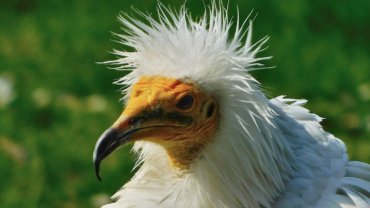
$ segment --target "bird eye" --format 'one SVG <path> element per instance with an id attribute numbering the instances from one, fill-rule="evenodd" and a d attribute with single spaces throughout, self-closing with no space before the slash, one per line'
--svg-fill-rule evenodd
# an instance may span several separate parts
<path id="1" fill-rule="evenodd" d="M 182 97 L 176 105 L 179 108 L 184 110 L 190 108 L 193 104 L 193 97 L 191 95 L 187 95 L 183 97 Z"/>

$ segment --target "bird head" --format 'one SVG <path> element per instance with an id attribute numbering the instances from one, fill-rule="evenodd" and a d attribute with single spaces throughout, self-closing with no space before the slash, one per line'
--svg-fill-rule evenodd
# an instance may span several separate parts
<path id="1" fill-rule="evenodd" d="M 131 47 L 132 51 L 114 51 L 118 59 L 106 62 L 121 70 L 130 71 L 116 83 L 124 86 L 125 109 L 114 123 L 100 137 L 96 144 L 93 156 L 97 176 L 100 180 L 99 169 L 101 161 L 120 146 L 129 143 L 134 143 L 134 150 L 139 156 L 137 164 L 141 164 L 134 178 L 161 176 L 175 174 L 174 178 L 187 178 L 190 174 L 200 186 L 192 186 L 189 182 L 190 189 L 201 187 L 198 191 L 204 193 L 218 193 L 216 199 L 228 197 L 238 202 L 256 201 L 254 208 L 259 204 L 268 204 L 267 200 L 272 200 L 282 188 L 291 168 L 286 159 L 289 155 L 280 131 L 276 127 L 273 120 L 275 113 L 268 100 L 260 89 L 257 81 L 250 75 L 250 71 L 263 67 L 260 61 L 271 57 L 255 57 L 268 38 L 264 38 L 252 45 L 252 24 L 240 24 L 236 21 L 233 35 L 228 35 L 232 24 L 228 18 L 226 9 L 213 4 L 201 18 L 193 19 L 183 6 L 178 13 L 159 5 L 158 20 L 149 15 L 144 15 L 145 23 L 127 16 L 119 17 L 127 33 L 118 36 L 120 42 L 126 46 Z"/>
<path id="2" fill-rule="evenodd" d="M 233 126 L 225 127 L 230 121 L 235 122 L 238 118 L 229 119 L 227 115 L 237 115 L 243 112 L 234 109 L 241 107 L 240 101 L 245 101 L 253 103 L 253 99 L 261 97 L 256 81 L 246 72 L 260 66 L 259 61 L 270 57 L 254 58 L 268 38 L 263 39 L 254 45 L 251 44 L 252 23 L 250 22 L 244 44 L 242 44 L 244 33 L 241 29 L 245 26 L 237 24 L 235 35 L 230 41 L 228 34 L 231 23 L 227 18 L 226 11 L 213 5 L 209 12 L 199 21 L 192 20 L 184 6 L 177 15 L 167 8 L 159 7 L 159 21 L 149 16 L 144 16 L 150 26 L 129 17 L 121 16 L 120 20 L 126 27 L 127 34 L 118 35 L 122 44 L 133 47 L 133 52 L 115 50 L 114 53 L 120 58 L 106 63 L 116 65 L 118 69 L 131 71 L 127 75 L 121 78 L 117 83 L 125 86 L 125 98 L 126 104 L 122 113 L 114 123 L 101 135 L 96 144 L 93 157 L 97 176 L 100 180 L 99 171 L 101 161 L 118 148 L 126 143 L 147 142 L 162 146 L 167 154 L 171 166 L 176 170 L 188 170 L 193 163 L 208 145 L 216 140 L 217 134 L 222 134 L 222 130 L 230 131 Z M 263 109 L 267 104 L 261 104 L 258 108 Z"/>
<path id="3" fill-rule="evenodd" d="M 216 100 L 209 94 L 190 81 L 158 76 L 143 76 L 132 87 L 127 105 L 122 113 L 114 124 L 109 129 L 104 132 L 97 142 L 94 153 L 94 161 L 99 179 L 99 165 L 102 160 L 117 148 L 130 142 L 143 141 L 147 141 L 156 143 L 164 147 L 168 154 L 171 162 L 176 169 L 187 169 L 191 162 L 198 154 L 204 146 L 213 136 L 218 126 L 218 106 Z"/>

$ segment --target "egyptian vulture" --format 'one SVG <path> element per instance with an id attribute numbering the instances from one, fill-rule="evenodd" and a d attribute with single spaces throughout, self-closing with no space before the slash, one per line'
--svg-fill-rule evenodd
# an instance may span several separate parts
<path id="1" fill-rule="evenodd" d="M 262 67 L 261 61 L 269 58 L 256 56 L 262 49 L 267 37 L 252 45 L 252 22 L 240 23 L 237 17 L 234 25 L 227 15 L 227 9 L 220 5 L 213 3 L 201 18 L 193 19 L 183 6 L 177 13 L 163 6 L 158 6 L 158 18 L 143 14 L 145 21 L 140 21 L 127 15 L 122 16 L 118 19 L 124 25 L 126 33 L 119 36 L 121 43 L 133 49 L 129 51 L 114 51 L 118 58 L 108 63 L 129 73 L 116 82 L 126 87 L 124 91 L 125 109 L 114 124 L 101 135 L 96 144 L 93 157 L 97 176 L 100 180 L 99 169 L 101 161 L 121 145 L 134 142 L 133 150 L 138 156 L 136 174 L 113 197 L 115 202 L 104 206 L 104 208 L 126 208 L 130 207 L 149 208 L 157 207 L 170 208 L 251 208 L 264 207 L 289 208 L 310 207 L 331 208 L 370 207 L 370 165 L 360 162 L 348 161 L 345 144 L 330 133 L 324 131 L 320 124 L 321 118 L 304 108 L 305 100 L 288 99 L 282 96 L 271 99 L 266 97 L 258 82 L 250 75 L 250 71 Z"/>

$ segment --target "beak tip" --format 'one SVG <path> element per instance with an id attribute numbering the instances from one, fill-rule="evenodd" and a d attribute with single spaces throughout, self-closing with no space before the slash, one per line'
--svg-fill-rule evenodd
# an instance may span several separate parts
<path id="1" fill-rule="evenodd" d="M 98 181 L 102 181 L 100 174 L 100 162 L 96 163 L 95 164 L 95 173 L 98 180 Z"/>
<path id="2" fill-rule="evenodd" d="M 96 144 L 94 149 L 93 156 L 93 160 L 95 171 L 96 176 L 99 181 L 101 181 L 100 173 L 100 164 L 103 159 L 111 152 L 115 149 L 111 147 L 113 143 L 114 144 L 116 138 L 118 134 L 118 133 L 117 129 L 111 128 L 109 128 L 101 135 Z"/>
<path id="3" fill-rule="evenodd" d="M 93 154 L 93 160 L 95 172 L 96 176 L 99 182 L 100 180 L 101 182 L 100 171 L 100 166 L 101 160 L 97 153 L 97 152 L 96 148 Z"/>
<path id="4" fill-rule="evenodd" d="M 100 165 L 101 161 L 117 148 L 127 142 L 128 138 L 129 140 L 128 133 L 126 136 L 122 136 L 119 130 L 115 128 L 109 128 L 101 135 L 96 144 L 94 149 L 93 156 L 93 160 L 95 171 L 96 176 L 99 181 L 103 181 L 102 180 L 100 176 Z"/>

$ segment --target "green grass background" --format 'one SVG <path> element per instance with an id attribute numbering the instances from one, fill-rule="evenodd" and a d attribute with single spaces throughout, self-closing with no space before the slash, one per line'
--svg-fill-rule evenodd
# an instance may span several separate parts
<path id="1" fill-rule="evenodd" d="M 119 88 L 110 83 L 119 77 L 124 73 L 107 69 L 95 62 L 115 59 L 109 52 L 113 48 L 123 49 L 121 45 L 113 42 L 114 38 L 110 32 L 122 32 L 116 18 L 120 11 L 133 14 L 131 7 L 150 13 L 155 11 L 157 1 L 145 0 L 98 1 L 94 0 L 65 1 L 51 0 L 0 0 L 0 78 L 12 85 L 11 99 L 0 104 L 0 208 L 27 207 L 96 207 L 117 190 L 132 174 L 133 158 L 127 146 L 116 152 L 102 163 L 103 183 L 95 179 L 92 163 L 92 153 L 95 141 L 106 128 L 111 125 L 122 109 Z M 324 128 L 346 142 L 351 159 L 370 162 L 370 57 L 370 5 L 367 0 L 351 1 L 323 1 L 317 0 L 305 1 L 293 0 L 289 1 L 229 0 L 230 15 L 235 17 L 238 6 L 241 19 L 245 19 L 253 8 L 258 15 L 254 24 L 254 42 L 268 34 L 271 38 L 263 55 L 274 55 L 273 59 L 264 63 L 275 68 L 257 71 L 252 74 L 265 85 L 264 89 L 271 97 L 283 94 L 289 97 L 309 99 L 307 107 L 324 118 Z M 204 5 L 200 0 L 188 0 L 187 4 L 194 17 L 203 13 Z M 184 2 L 166 0 L 164 4 L 176 8 Z"/>

